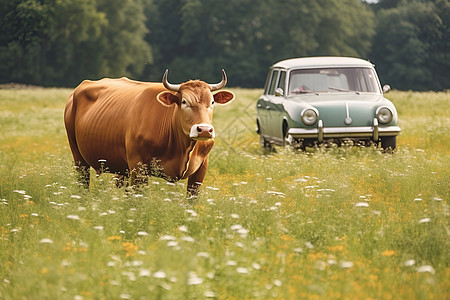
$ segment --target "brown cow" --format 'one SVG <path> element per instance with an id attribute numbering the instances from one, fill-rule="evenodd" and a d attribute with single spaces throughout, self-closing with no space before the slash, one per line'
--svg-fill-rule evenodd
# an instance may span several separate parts
<path id="1" fill-rule="evenodd" d="M 196 196 L 206 174 L 209 153 L 214 143 L 215 132 L 212 121 L 214 103 L 224 104 L 234 99 L 234 94 L 228 91 L 211 92 L 224 87 L 227 81 L 225 71 L 222 69 L 222 82 L 212 85 L 199 80 L 193 80 L 177 85 L 168 83 L 166 70 L 162 83 L 138 82 L 126 78 L 116 79 L 104 79 L 97 81 L 83 81 L 70 95 L 65 109 L 64 120 L 70 146 L 82 184 L 89 187 L 89 167 L 93 167 L 98 174 L 104 171 L 118 174 L 121 179 L 130 176 L 130 185 L 140 183 L 142 173 L 161 177 L 171 182 L 188 178 L 188 194 Z"/>

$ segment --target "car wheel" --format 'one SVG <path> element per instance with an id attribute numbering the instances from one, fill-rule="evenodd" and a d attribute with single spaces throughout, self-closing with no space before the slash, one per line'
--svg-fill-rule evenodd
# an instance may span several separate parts
<path id="1" fill-rule="evenodd" d="M 302 141 L 298 139 L 294 138 L 290 135 L 289 135 L 285 138 L 285 142 L 289 147 L 290 145 L 291 149 L 296 150 L 305 151 L 306 149 L 306 148 Z"/>
<path id="2" fill-rule="evenodd" d="M 265 139 L 261 133 L 260 135 L 260 144 L 261 148 L 265 149 L 266 150 L 271 150 L 273 148 L 272 144 Z"/>
<path id="3" fill-rule="evenodd" d="M 384 150 L 390 149 L 394 150 L 396 147 L 396 136 L 388 136 L 384 137 L 381 137 L 381 148 Z"/>

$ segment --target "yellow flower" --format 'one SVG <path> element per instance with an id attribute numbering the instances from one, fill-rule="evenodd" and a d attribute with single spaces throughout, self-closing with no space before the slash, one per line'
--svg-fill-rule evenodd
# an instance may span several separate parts
<path id="1" fill-rule="evenodd" d="M 392 256 L 396 253 L 395 252 L 394 250 L 386 250 L 381 253 L 383 257 L 384 256 Z"/>
<path id="2" fill-rule="evenodd" d="M 110 241 L 117 240 L 121 240 L 121 236 L 110 236 L 106 238 Z"/>
<path id="3" fill-rule="evenodd" d="M 136 251 L 140 248 L 138 246 L 133 244 L 133 243 L 128 242 L 124 242 L 123 241 L 122 246 L 126 252 L 125 256 L 134 256 Z"/>

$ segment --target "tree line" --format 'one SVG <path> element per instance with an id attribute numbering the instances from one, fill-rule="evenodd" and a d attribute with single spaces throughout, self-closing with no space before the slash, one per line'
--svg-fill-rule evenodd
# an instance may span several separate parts
<path id="1" fill-rule="evenodd" d="M 440 90 L 449 88 L 450 40 L 448 23 L 450 8 L 449 0 L 382 0 L 373 5 L 357 0 L 109 0 L 0 0 L 0 83 L 12 82 L 46 86 L 74 86 L 84 79 L 125 76 L 143 81 L 160 81 L 164 70 L 169 69 L 169 80 L 176 83 L 198 78 L 210 82 L 220 81 L 221 77 L 220 69 L 226 69 L 230 86 L 251 87 L 263 87 L 268 67 L 277 61 L 294 57 L 328 55 L 353 56 L 371 60 L 375 65 L 382 81 L 397 89 Z"/>

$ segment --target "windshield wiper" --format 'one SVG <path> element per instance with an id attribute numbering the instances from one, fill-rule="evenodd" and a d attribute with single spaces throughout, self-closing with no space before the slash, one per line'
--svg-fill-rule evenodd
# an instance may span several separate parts
<path id="1" fill-rule="evenodd" d="M 333 87 L 328 87 L 328 89 L 333 90 L 339 91 L 342 92 L 353 92 L 359 95 L 360 93 L 360 92 L 352 90 L 344 89 L 337 88 Z"/>

